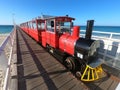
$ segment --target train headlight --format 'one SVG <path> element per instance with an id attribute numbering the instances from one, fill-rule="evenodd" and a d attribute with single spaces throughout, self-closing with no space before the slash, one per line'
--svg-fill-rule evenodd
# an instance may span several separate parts
<path id="1" fill-rule="evenodd" d="M 77 53 L 77 57 L 80 57 L 78 58 L 83 59 L 83 54 L 79 53 Z"/>
<path id="2" fill-rule="evenodd" d="M 98 47 L 99 49 L 100 43 L 99 41 L 95 41 L 91 44 L 88 54 L 88 56 L 94 56 L 97 51 Z"/>

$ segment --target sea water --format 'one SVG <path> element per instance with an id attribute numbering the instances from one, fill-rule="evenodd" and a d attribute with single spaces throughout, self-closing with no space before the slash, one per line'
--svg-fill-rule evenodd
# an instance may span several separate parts
<path id="1" fill-rule="evenodd" d="M 120 26 L 94 26 L 93 29 L 93 31 L 96 31 L 107 32 L 120 33 Z M 86 26 L 80 26 L 81 31 L 82 30 L 86 30 Z"/>
<path id="2" fill-rule="evenodd" d="M 0 25 L 0 34 L 4 34 L 9 33 L 12 31 L 13 27 L 13 25 Z"/>
<path id="3" fill-rule="evenodd" d="M 93 31 L 96 31 L 107 32 L 120 33 L 120 26 L 94 26 L 93 29 Z M 0 34 L 3 33 L 10 33 L 12 31 L 13 27 L 13 25 L 0 25 Z M 86 30 L 86 26 L 80 26 L 81 31 L 82 30 Z"/>
<path id="4" fill-rule="evenodd" d="M 112 38 L 116 39 L 120 39 L 120 26 L 94 26 L 93 29 L 93 31 L 100 31 L 98 32 L 93 32 L 92 35 L 95 36 L 99 36 L 107 38 L 111 38 L 110 37 L 112 33 Z M 86 30 L 86 26 L 80 26 L 80 30 Z M 80 34 L 85 34 L 85 31 L 80 31 Z M 101 33 L 102 32 L 104 33 Z M 115 35 L 115 33 L 116 33 L 116 34 Z"/>

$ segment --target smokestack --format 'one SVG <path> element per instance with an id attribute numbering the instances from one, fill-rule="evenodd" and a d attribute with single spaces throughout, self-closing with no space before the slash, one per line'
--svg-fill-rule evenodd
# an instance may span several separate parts
<path id="1" fill-rule="evenodd" d="M 87 39 L 91 39 L 93 26 L 94 24 L 94 20 L 88 20 L 87 22 L 86 33 L 85 38 Z"/>

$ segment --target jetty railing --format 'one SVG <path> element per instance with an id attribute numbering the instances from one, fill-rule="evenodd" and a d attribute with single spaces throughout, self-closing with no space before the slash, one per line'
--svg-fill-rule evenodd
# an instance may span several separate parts
<path id="1" fill-rule="evenodd" d="M 99 53 L 99 57 L 102 58 L 102 59 L 104 62 L 105 63 L 108 65 L 109 65 L 120 70 L 120 33 L 106 32 L 97 31 L 93 31 L 92 38 L 98 40 L 100 40 L 100 46 Z M 80 30 L 80 35 L 83 37 L 85 37 L 85 31 L 87 30 Z"/>
<path id="2" fill-rule="evenodd" d="M 0 46 L 0 90 L 8 90 L 9 86 L 8 85 L 8 81 L 10 80 L 11 72 L 11 64 L 13 49 L 13 45 L 16 31 L 15 27 L 16 28 L 15 26 L 14 29 L 12 31 L 6 38 L 2 43 Z"/>

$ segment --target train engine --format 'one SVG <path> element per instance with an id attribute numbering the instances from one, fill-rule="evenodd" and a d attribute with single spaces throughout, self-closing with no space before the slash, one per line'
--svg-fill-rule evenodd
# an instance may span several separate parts
<path id="1" fill-rule="evenodd" d="M 73 30 L 71 34 L 67 34 L 67 33 L 62 35 L 59 40 L 59 48 L 69 54 L 69 55 L 64 62 L 66 66 L 69 70 L 76 71 L 76 75 L 81 77 L 81 80 L 86 81 L 93 81 L 99 78 L 99 76 L 100 78 L 103 71 L 101 66 L 101 62 L 99 58 L 97 56 L 98 50 L 100 45 L 99 41 L 95 40 L 93 40 L 91 39 L 93 23 L 94 23 L 94 20 L 90 20 L 87 22 L 87 26 L 85 38 L 79 37 L 80 32 L 78 31 L 80 31 L 80 27 L 79 26 L 75 26 L 74 25 Z"/>
<path id="2" fill-rule="evenodd" d="M 82 81 L 92 81 L 96 80 L 100 78 L 103 71 L 101 66 L 101 62 L 99 58 L 97 56 L 98 50 L 100 45 L 99 41 L 91 39 L 92 32 L 92 28 L 94 23 L 94 20 L 88 20 L 87 23 L 87 27 L 86 31 L 85 38 L 83 38 L 79 36 L 80 32 L 80 27 L 78 26 L 73 26 L 73 24 L 72 20 L 74 20 L 75 19 L 67 16 L 63 17 L 56 17 L 48 19 L 46 19 L 46 24 L 52 26 L 48 26 L 46 34 L 47 39 L 46 41 L 47 45 L 46 46 L 52 54 L 56 54 L 63 53 L 60 55 L 64 55 L 60 57 L 65 57 L 63 61 L 63 62 L 68 69 L 77 73 L 75 74 L 80 77 Z"/>

